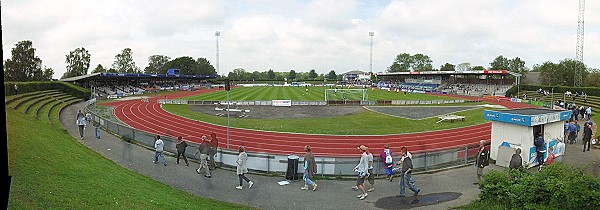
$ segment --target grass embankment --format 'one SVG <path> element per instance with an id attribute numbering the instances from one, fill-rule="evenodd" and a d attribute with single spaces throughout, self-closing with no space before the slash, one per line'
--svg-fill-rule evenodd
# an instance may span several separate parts
<path id="1" fill-rule="evenodd" d="M 376 135 L 421 132 L 462 127 L 484 123 L 486 122 L 483 118 L 483 108 L 476 109 L 459 112 L 455 115 L 466 116 L 466 121 L 456 121 L 452 123 L 445 121 L 437 124 L 438 118 L 434 117 L 421 120 L 413 120 L 404 118 L 394 117 L 365 110 L 356 114 L 322 118 L 286 119 L 249 119 L 231 118 L 230 123 L 231 127 L 243 128 L 259 130 L 300 133 L 317 134 L 352 135 Z M 196 112 L 189 109 L 187 105 L 163 104 L 163 109 L 174 114 L 188 118 L 220 125 L 227 126 L 227 118 Z"/>
<path id="2" fill-rule="evenodd" d="M 325 101 L 325 89 L 331 89 L 330 87 L 310 86 L 308 88 L 309 90 L 307 95 L 304 87 L 293 87 L 289 86 L 283 87 L 273 87 L 268 86 L 264 87 L 238 87 L 230 90 L 230 100 L 237 101 L 270 100 L 282 100 L 305 101 Z M 455 100 L 455 98 L 416 93 L 412 94 L 394 93 L 395 92 L 388 93 L 387 91 L 379 89 L 367 89 L 368 95 L 367 100 L 375 101 L 376 100 Z M 187 97 L 183 99 L 194 100 L 227 100 L 226 91 L 221 90 L 210 93 Z M 349 92 L 345 93 L 341 90 L 337 90 L 339 91 L 334 95 L 330 92 L 328 100 L 343 100 L 343 98 L 350 100 L 362 100 L 362 92 Z"/>
<path id="3" fill-rule="evenodd" d="M 48 119 L 45 115 L 37 120 L 33 117 L 34 113 L 25 116 L 21 110 L 6 108 L 9 167 L 9 173 L 12 177 L 12 181 L 8 209 L 239 209 L 248 207 L 213 200 L 195 196 L 188 193 L 175 189 L 144 176 L 125 169 L 95 152 L 88 149 L 67 133 L 57 121 L 57 111 L 51 111 L 52 123 L 48 123 Z"/>

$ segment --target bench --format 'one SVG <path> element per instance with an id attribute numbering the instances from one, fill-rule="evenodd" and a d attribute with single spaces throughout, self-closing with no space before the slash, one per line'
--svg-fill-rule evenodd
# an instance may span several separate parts
<path id="1" fill-rule="evenodd" d="M 444 115 L 442 116 L 438 116 L 439 121 L 435 122 L 438 123 L 439 123 L 445 120 L 450 120 L 452 124 L 455 120 L 459 119 L 464 122 L 465 116 L 449 115 Z"/>

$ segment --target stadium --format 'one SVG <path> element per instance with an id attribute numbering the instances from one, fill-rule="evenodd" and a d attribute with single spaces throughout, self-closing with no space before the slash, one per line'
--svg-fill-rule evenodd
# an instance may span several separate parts
<path id="1" fill-rule="evenodd" d="M 505 71 L 486 71 L 393 73 L 377 75 L 379 81 L 367 87 L 363 81 L 349 81 L 342 83 L 300 84 L 238 84 L 232 82 L 230 91 L 225 90 L 224 84 L 211 84 L 207 81 L 215 77 L 180 75 L 174 71 L 161 75 L 99 73 L 62 80 L 92 89 L 92 100 L 87 103 L 86 109 L 105 130 L 151 147 L 154 142 L 153 136 L 158 135 L 166 137 L 166 148 L 174 149 L 175 139 L 179 136 L 192 143 L 200 143 L 202 135 L 214 133 L 220 138 L 217 161 L 226 166 L 234 166 L 235 149 L 241 146 L 246 147 L 252 159 L 259 163 L 248 166 L 255 171 L 285 173 L 289 170 L 288 156 L 302 154 L 305 145 L 310 145 L 317 157 L 321 175 L 353 175 L 352 168 L 356 158 L 356 146 L 363 144 L 371 148 L 382 148 L 386 144 L 394 151 L 399 151 L 401 147 L 408 147 L 415 156 L 415 168 L 420 171 L 470 163 L 476 153 L 478 142 L 482 140 L 490 142 L 491 124 L 482 119 L 483 111 L 488 109 L 519 108 L 534 107 L 529 104 L 509 102 L 503 94 L 516 82 L 519 75 L 509 74 Z M 377 168 L 378 174 L 383 174 L 383 168 Z"/>

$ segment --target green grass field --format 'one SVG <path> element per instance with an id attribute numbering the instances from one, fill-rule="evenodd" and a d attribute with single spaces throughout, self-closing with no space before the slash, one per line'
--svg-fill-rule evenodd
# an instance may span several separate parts
<path id="1" fill-rule="evenodd" d="M 325 101 L 325 89 L 332 89 L 328 87 L 312 86 L 308 87 L 308 95 L 305 91 L 305 87 L 295 87 L 288 86 L 284 87 L 239 87 L 231 89 L 230 93 L 230 100 L 239 101 L 268 100 L 281 100 L 304 101 Z M 372 101 L 377 100 L 453 100 L 456 98 L 441 96 L 437 96 L 425 94 L 417 94 L 389 93 L 386 91 L 378 89 L 373 90 L 368 89 L 367 99 Z M 226 91 L 222 90 L 216 92 L 188 97 L 184 99 L 191 100 L 227 100 Z M 344 100 L 345 97 L 348 100 L 362 100 L 362 93 L 353 92 L 355 93 L 344 93 L 341 89 L 335 94 L 328 95 L 328 100 Z"/>
<path id="2" fill-rule="evenodd" d="M 352 135 L 375 135 L 420 132 L 463 127 L 487 122 L 483 119 L 483 107 L 456 113 L 457 115 L 466 116 L 467 120 L 462 121 L 434 123 L 438 121 L 436 117 L 420 120 L 413 120 L 404 118 L 394 117 L 365 110 L 356 114 L 322 118 L 286 119 L 268 119 L 230 118 L 230 125 L 233 127 L 260 130 L 300 133 L 319 134 Z M 192 111 L 185 105 L 164 104 L 163 108 L 171 113 L 188 118 L 220 125 L 227 125 L 227 118 Z"/>
<path id="3" fill-rule="evenodd" d="M 13 176 L 7 209 L 248 209 L 248 207 L 195 196 L 156 181 L 147 177 L 126 169 L 107 159 L 84 146 L 66 132 L 58 122 L 58 109 L 51 109 L 51 124 L 45 115 L 37 120 L 33 117 L 33 112 L 24 115 L 22 108 L 18 109 L 6 108 L 9 176 Z"/>

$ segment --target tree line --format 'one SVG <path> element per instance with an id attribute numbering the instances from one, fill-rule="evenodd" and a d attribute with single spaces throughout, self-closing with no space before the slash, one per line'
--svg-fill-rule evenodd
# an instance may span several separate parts
<path id="1" fill-rule="evenodd" d="M 562 60 L 558 63 L 547 61 L 541 64 L 535 64 L 530 70 L 526 65 L 525 61 L 518 57 L 510 59 L 499 54 L 494 60 L 490 62 L 488 70 L 506 70 L 512 72 L 518 73 L 526 77 L 528 72 L 540 72 L 540 78 L 542 85 L 555 86 L 553 85 L 570 86 L 576 86 L 575 80 L 576 76 L 576 71 L 581 71 L 583 79 L 583 86 L 600 86 L 600 70 L 589 68 L 582 62 L 567 58 Z M 456 65 L 448 63 L 443 64 L 437 69 L 433 68 L 431 59 L 428 55 L 422 54 L 416 54 L 412 55 L 408 53 L 401 53 L 396 56 L 392 64 L 385 71 L 390 72 L 429 71 L 458 71 L 485 70 L 486 68 L 482 66 L 473 66 L 468 62 L 461 63 Z"/>
<path id="2" fill-rule="evenodd" d="M 573 86 L 577 70 L 581 70 L 584 78 L 583 86 L 600 86 L 600 70 L 588 68 L 585 64 L 572 59 L 565 59 L 557 63 L 547 61 L 541 64 L 534 64 L 531 70 L 525 65 L 525 61 L 518 57 L 510 58 L 499 55 L 490 64 L 488 70 L 505 70 L 522 74 L 525 78 L 528 72 L 540 72 L 541 84 L 546 85 L 554 85 Z M 193 75 L 217 75 L 216 68 L 205 58 L 195 58 L 188 56 L 184 56 L 173 59 L 164 55 L 152 55 L 148 57 L 148 66 L 141 70 L 133 60 L 133 51 L 129 48 L 125 48 L 115 56 L 114 61 L 108 69 L 99 63 L 90 73 L 104 72 L 119 73 L 132 73 L 165 74 L 168 69 L 180 69 L 180 74 Z M 55 71 L 50 67 L 43 66 L 40 58 L 36 56 L 32 41 L 27 40 L 17 42 L 11 52 L 11 58 L 4 61 L 4 75 L 5 81 L 45 81 L 52 80 Z M 336 74 L 335 70 L 331 70 L 326 74 L 317 74 L 314 68 L 305 73 L 294 70 L 287 72 L 276 72 L 271 69 L 264 71 L 248 71 L 242 68 L 236 68 L 229 72 L 227 78 L 234 80 L 258 81 L 273 80 L 283 81 L 328 80 L 341 80 L 341 75 Z M 485 70 L 484 66 L 473 66 L 468 62 L 464 62 L 457 65 L 446 63 L 437 68 L 433 68 L 431 58 L 427 55 L 419 53 L 412 55 L 408 53 L 400 53 L 395 57 L 393 62 L 385 71 L 390 72 L 427 71 L 456 71 Z M 84 75 L 88 74 L 91 60 L 91 54 L 87 49 L 81 47 L 75 49 L 65 56 L 66 71 L 61 78 L 66 78 Z"/>
<path id="3" fill-rule="evenodd" d="M 163 55 L 153 55 L 148 57 L 148 66 L 142 71 L 133 60 L 133 51 L 129 48 L 125 48 L 115 56 L 114 62 L 108 69 L 99 63 L 90 73 L 106 72 L 113 73 L 136 73 L 159 74 L 165 74 L 168 69 L 180 69 L 180 74 L 193 75 L 216 75 L 216 70 L 206 58 L 200 58 L 194 59 L 188 56 L 184 56 L 173 59 Z M 19 82 L 28 81 L 48 81 L 52 80 L 54 73 L 54 69 L 42 65 L 42 60 L 34 54 L 36 50 L 30 40 L 19 41 L 11 51 L 11 58 L 4 61 L 4 77 L 5 81 L 15 81 Z M 91 60 L 91 55 L 89 51 L 83 47 L 75 49 L 65 56 L 66 71 L 60 78 L 74 77 L 88 74 Z"/>

